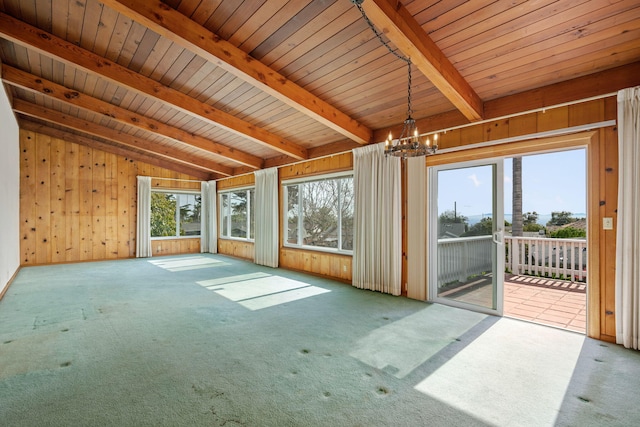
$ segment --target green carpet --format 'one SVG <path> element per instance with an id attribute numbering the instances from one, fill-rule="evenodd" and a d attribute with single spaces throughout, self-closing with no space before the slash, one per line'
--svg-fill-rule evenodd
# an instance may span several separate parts
<path id="1" fill-rule="evenodd" d="M 284 270 L 265 268 L 223 256 L 196 255 L 188 256 L 23 268 L 0 304 L 0 426 L 522 426 L 626 426 L 640 424 L 640 353 L 589 339 L 570 332 L 357 289 L 344 284 Z"/>

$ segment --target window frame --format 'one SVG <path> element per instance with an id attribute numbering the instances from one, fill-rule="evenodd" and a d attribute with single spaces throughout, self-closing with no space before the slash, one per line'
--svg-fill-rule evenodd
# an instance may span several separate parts
<path id="1" fill-rule="evenodd" d="M 176 202 L 176 211 L 175 215 L 176 223 L 176 235 L 172 236 L 158 236 L 156 237 L 150 236 L 150 240 L 162 240 L 185 239 L 200 239 L 202 235 L 202 226 L 198 235 L 179 235 L 180 229 L 179 213 L 180 211 L 180 204 Z M 160 193 L 178 195 L 189 195 L 200 196 L 201 204 L 201 216 L 202 214 L 202 195 L 201 191 L 195 190 L 181 189 L 159 188 L 151 188 L 151 194 L 156 193 Z M 201 224 L 202 222 L 202 215 L 201 217 Z"/>
<path id="2" fill-rule="evenodd" d="M 339 211 L 337 228 L 338 236 L 338 247 L 334 248 L 321 246 L 306 245 L 302 243 L 303 216 L 299 210 L 298 215 L 298 230 L 297 243 L 292 243 L 288 242 L 288 186 L 297 185 L 314 182 L 340 179 L 347 178 L 351 178 L 353 184 L 354 172 L 352 170 L 348 171 L 338 172 L 284 180 L 281 182 L 282 190 L 282 216 L 283 232 L 282 239 L 283 247 L 347 255 L 353 255 L 353 249 L 342 249 L 342 208 L 343 198 L 340 196 L 338 200 L 339 203 L 337 211 Z M 303 191 L 299 191 L 298 196 L 298 209 L 302 209 L 302 201 Z"/>
<path id="3" fill-rule="evenodd" d="M 255 237 L 255 215 L 252 215 L 253 209 L 250 194 L 247 195 L 247 210 L 246 214 L 247 222 L 247 237 L 241 237 L 231 236 L 231 212 L 227 216 L 227 231 L 229 235 L 223 234 L 223 227 L 224 205 L 222 202 L 223 195 L 228 195 L 232 193 L 240 192 L 244 191 L 249 192 L 253 191 L 254 199 L 255 201 L 255 186 L 241 186 L 222 190 L 217 192 L 219 210 L 218 208 L 218 239 L 241 241 L 246 242 L 255 242 L 255 238 L 251 238 L 252 230 Z M 229 204 L 227 208 L 231 209 L 231 204 Z"/>

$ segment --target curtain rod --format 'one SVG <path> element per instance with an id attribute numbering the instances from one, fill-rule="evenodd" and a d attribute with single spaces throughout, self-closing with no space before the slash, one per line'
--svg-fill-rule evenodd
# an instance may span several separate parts
<path id="1" fill-rule="evenodd" d="M 177 181 L 180 182 L 203 182 L 200 180 L 183 179 L 175 178 L 170 178 L 160 177 L 148 176 L 149 178 L 157 180 Z"/>
<path id="2" fill-rule="evenodd" d="M 528 114 L 540 112 L 545 112 L 552 109 L 568 106 L 614 96 L 616 96 L 618 92 L 603 94 L 581 99 L 548 106 L 505 115 L 493 118 L 468 123 L 421 134 L 420 136 L 430 135 L 436 133 L 445 133 L 449 131 L 459 129 L 476 125 L 488 123 L 499 120 L 516 117 Z"/>

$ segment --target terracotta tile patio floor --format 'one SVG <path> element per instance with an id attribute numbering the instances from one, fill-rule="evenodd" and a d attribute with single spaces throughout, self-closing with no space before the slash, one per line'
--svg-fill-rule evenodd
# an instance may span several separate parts
<path id="1" fill-rule="evenodd" d="M 562 328 L 582 333 L 586 331 L 586 283 L 523 276 L 505 275 L 504 288 L 504 316 Z"/>
<path id="2" fill-rule="evenodd" d="M 581 282 L 575 282 L 528 276 L 505 274 L 503 315 L 509 317 L 579 332 L 586 333 L 586 284 Z M 482 277 L 476 278 L 471 282 L 439 294 L 455 300 L 485 307 L 493 300 L 490 274 Z"/>

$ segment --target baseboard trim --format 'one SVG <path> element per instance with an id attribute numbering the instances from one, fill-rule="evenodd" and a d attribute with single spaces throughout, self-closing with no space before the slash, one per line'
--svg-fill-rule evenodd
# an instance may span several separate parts
<path id="1" fill-rule="evenodd" d="M 6 284 L 0 293 L 0 300 L 2 300 L 5 294 L 9 288 L 16 277 L 21 268 L 21 266 L 19 266 L 16 270 L 12 276 Z"/>

